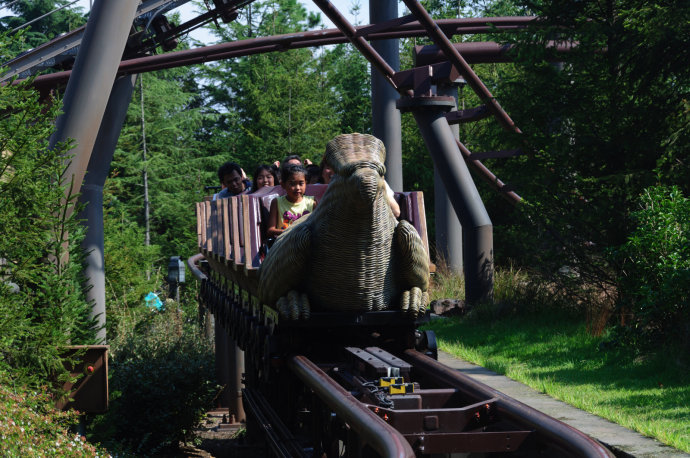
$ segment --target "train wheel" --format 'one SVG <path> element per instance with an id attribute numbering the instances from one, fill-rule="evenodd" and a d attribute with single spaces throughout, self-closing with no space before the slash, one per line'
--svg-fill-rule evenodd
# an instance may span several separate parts
<path id="1" fill-rule="evenodd" d="M 436 360 L 438 359 L 438 350 L 436 337 L 434 332 L 430 330 L 424 331 L 417 331 L 416 342 L 415 349 Z"/>

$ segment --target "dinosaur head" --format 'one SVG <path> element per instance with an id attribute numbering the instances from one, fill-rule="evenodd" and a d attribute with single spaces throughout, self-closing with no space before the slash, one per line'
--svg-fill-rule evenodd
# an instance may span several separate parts
<path id="1" fill-rule="evenodd" d="M 385 148 L 382 142 L 374 136 L 364 134 L 354 133 L 340 135 L 336 137 L 327 144 L 325 156 L 325 160 L 333 169 L 336 174 L 335 181 L 344 184 L 349 189 L 356 189 L 357 193 L 350 191 L 348 196 L 367 206 L 372 206 L 378 196 L 383 196 L 384 188 L 383 176 L 385 172 Z"/>

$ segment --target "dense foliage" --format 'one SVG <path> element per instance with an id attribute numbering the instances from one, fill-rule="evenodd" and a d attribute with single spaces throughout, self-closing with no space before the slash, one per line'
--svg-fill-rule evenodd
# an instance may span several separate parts
<path id="1" fill-rule="evenodd" d="M 636 332 L 628 332 L 626 337 L 634 339 L 645 339 L 654 341 L 667 340 L 681 343 L 683 352 L 690 350 L 690 333 L 690 199 L 683 196 L 679 188 L 654 187 L 646 189 L 638 201 L 639 208 L 631 214 L 636 225 L 617 254 L 622 268 L 619 282 L 621 290 L 621 307 L 631 321 L 630 326 Z"/>
<path id="2" fill-rule="evenodd" d="M 502 66 L 483 78 L 524 133 L 520 138 L 487 126 L 473 129 L 468 141 L 473 151 L 521 147 L 525 154 L 515 159 L 487 161 L 488 165 L 521 194 L 525 201 L 516 211 L 507 211 L 495 196 L 487 200 L 496 228 L 497 262 L 510 259 L 560 284 L 582 307 L 598 307 L 600 317 L 630 313 L 630 302 L 639 302 L 639 293 L 624 283 L 629 265 L 613 254 L 639 231 L 648 231 L 634 215 L 638 196 L 654 185 L 678 185 L 677 196 L 688 195 L 687 99 L 690 94 L 689 73 L 686 66 L 690 9 L 679 1 L 652 7 L 639 1 L 579 2 L 551 1 L 516 1 L 523 11 L 541 16 L 539 23 L 524 33 L 496 35 L 493 39 L 515 43 L 515 64 Z M 637 270 L 641 284 L 654 283 L 654 260 L 642 257 L 639 262 L 650 262 L 647 269 Z M 556 54 L 549 46 L 550 41 L 574 45 L 568 53 Z M 645 348 L 648 334 L 641 325 L 636 342 Z M 682 238 L 682 226 L 672 225 L 669 230 Z M 496 66 L 484 66 L 487 71 Z M 657 294 L 654 287 L 648 293 Z"/>
<path id="3" fill-rule="evenodd" d="M 217 114 L 215 122 L 208 126 L 209 133 L 207 145 L 211 150 L 224 153 L 228 160 L 236 160 L 251 172 L 256 164 L 271 163 L 291 154 L 298 154 L 318 160 L 325 143 L 339 132 L 338 117 L 333 108 L 336 97 L 327 83 L 329 76 L 325 67 L 325 50 L 314 50 L 306 48 L 279 53 L 253 55 L 214 63 L 205 68 L 202 75 L 205 79 L 203 86 L 207 106 L 212 108 Z M 317 25 L 321 18 L 308 13 L 303 5 L 294 0 L 258 1 L 241 9 L 241 14 L 237 21 L 213 30 L 221 42 L 305 31 Z M 341 116 L 351 115 L 341 112 Z"/>
<path id="4" fill-rule="evenodd" d="M 157 246 L 164 258 L 174 255 L 187 257 L 193 254 L 192 243 L 197 236 L 193 220 L 193 203 L 201 199 L 204 185 L 215 184 L 215 168 L 224 161 L 222 157 L 214 157 L 196 137 L 206 117 L 199 108 L 194 108 L 195 94 L 186 86 L 192 70 L 182 68 L 139 76 L 111 166 L 110 177 L 106 184 L 105 200 L 108 210 L 118 215 L 123 224 L 135 223 L 142 229 L 146 227 L 144 205 L 143 172 L 147 173 L 150 211 L 149 221 L 151 246 Z M 155 262 L 161 263 L 168 262 L 156 257 Z M 143 153 L 145 139 L 146 158 Z"/>
<path id="5" fill-rule="evenodd" d="M 77 219 L 76 196 L 66 194 L 62 182 L 69 145 L 60 145 L 48 150 L 48 138 L 52 133 L 59 106 L 57 99 L 42 103 L 28 81 L 15 85 L 0 86 L 0 175 L 0 269 L 0 419 L 0 455 L 10 457 L 29 456 L 97 456 L 103 452 L 67 430 L 77 423 L 77 414 L 54 411 L 54 400 L 63 394 L 60 387 L 71 377 L 63 365 L 64 349 L 69 345 L 95 343 L 95 322 L 88 318 L 92 306 L 86 301 L 82 287 L 82 229 Z M 4 62 L 23 43 L 1 36 L 0 41 L 0 56 Z"/>
<path id="6" fill-rule="evenodd" d="M 204 416 L 218 390 L 213 381 L 215 368 L 212 347 L 200 335 L 193 310 L 183 311 L 173 301 L 168 301 L 163 312 L 152 311 L 143 316 L 120 320 L 116 338 L 111 341 L 112 359 L 111 363 L 112 375 L 110 383 L 111 399 L 108 413 L 95 420 L 94 436 L 114 451 L 120 450 L 137 455 L 154 454 L 167 447 L 176 447 L 178 443 L 190 441 L 194 435 L 194 429 Z"/>
<path id="7" fill-rule="evenodd" d="M 37 93 L 25 84 L 0 87 L 0 135 L 0 232 L 4 235 L 0 240 L 0 374 L 5 374 L 17 384 L 43 385 L 50 378 L 66 376 L 60 356 L 66 345 L 95 343 L 94 323 L 88 318 L 90 306 L 85 300 L 81 285 L 81 230 L 75 215 L 76 196 L 65 197 L 65 190 L 61 184 L 66 144 L 49 151 L 47 141 L 53 127 L 57 104 L 47 107 L 39 102 Z M 0 51 L 4 51 L 6 41 L 2 39 Z"/>
<path id="8" fill-rule="evenodd" d="M 55 457 L 87 457 L 110 456 L 101 447 L 97 447 L 87 442 L 84 437 L 73 432 L 69 432 L 69 428 L 76 426 L 78 419 L 78 413 L 74 411 L 62 412 L 54 410 L 52 405 L 53 399 L 41 389 L 28 391 L 11 389 L 0 382 L 0 456 L 15 458 L 26 456 Z"/>

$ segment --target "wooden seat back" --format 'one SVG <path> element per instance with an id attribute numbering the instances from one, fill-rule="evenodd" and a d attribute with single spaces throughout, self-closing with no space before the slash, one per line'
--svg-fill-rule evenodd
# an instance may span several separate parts
<path id="1" fill-rule="evenodd" d="M 206 257 L 238 270 L 243 270 L 248 274 L 259 269 L 261 262 L 261 249 L 265 241 L 265 234 L 271 201 L 286 192 L 280 186 L 263 188 L 252 194 L 245 194 L 213 201 L 205 200 L 196 204 L 197 228 L 197 236 L 199 251 Z M 429 253 L 428 240 L 423 193 L 419 191 L 396 193 L 395 197 L 401 209 L 400 219 L 404 219 L 413 225 L 422 239 L 425 249 Z M 314 196 L 318 204 L 328 186 L 321 184 L 307 185 L 306 195 Z"/>

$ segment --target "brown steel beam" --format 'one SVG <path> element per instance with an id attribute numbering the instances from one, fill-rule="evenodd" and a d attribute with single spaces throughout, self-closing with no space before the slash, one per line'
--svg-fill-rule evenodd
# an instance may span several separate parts
<path id="1" fill-rule="evenodd" d="M 400 17 L 390 20 L 369 25 L 364 27 L 360 27 L 356 28 L 356 36 L 367 36 L 374 33 L 379 32 L 389 31 L 393 29 L 397 29 L 401 26 L 408 23 L 412 22 L 416 22 L 411 14 L 406 16 Z"/>
<path id="2" fill-rule="evenodd" d="M 119 75 L 140 73 L 203 63 L 262 53 L 336 44 L 346 43 L 350 40 L 339 29 L 328 29 L 321 31 L 311 31 L 242 40 L 203 47 L 126 60 L 120 64 Z M 527 18 L 476 18 L 439 21 L 444 29 L 451 29 L 458 33 L 486 33 L 496 28 L 500 30 L 524 27 L 535 19 L 527 16 Z M 362 37 L 370 40 L 424 36 L 427 32 L 416 22 L 401 26 L 394 31 L 370 33 Z M 71 70 L 45 75 L 41 75 L 35 78 L 34 85 L 41 90 L 48 90 L 66 83 L 71 74 Z M 355 28 L 359 30 L 369 26 Z"/>
<path id="3" fill-rule="evenodd" d="M 491 62 L 493 63 L 508 62 L 513 61 L 508 52 L 516 47 L 510 44 L 501 44 L 494 42 L 465 42 L 463 43 L 453 43 L 453 46 L 468 63 Z M 415 46 L 413 55 L 414 57 L 415 65 L 419 66 L 435 64 L 441 62 L 448 61 L 448 58 L 443 50 L 439 46 L 433 45 L 427 45 L 425 46 Z M 547 43 L 546 48 L 554 52 L 554 56 L 549 60 L 558 61 L 556 54 L 565 53 L 571 51 L 575 47 L 575 43 L 560 43 L 553 41 Z"/>
<path id="4" fill-rule="evenodd" d="M 522 154 L 522 149 L 510 149 L 508 150 L 488 151 L 484 152 L 474 153 L 471 154 L 470 159 L 475 160 L 479 160 L 501 158 L 505 158 L 514 157 Z"/>
<path id="5" fill-rule="evenodd" d="M 533 429 L 544 442 L 559 448 L 563 456 L 597 458 L 613 458 L 612 454 L 598 442 L 579 431 L 555 419 L 473 379 L 458 371 L 454 370 L 423 354 L 414 350 L 406 350 L 405 359 L 413 365 L 416 374 L 423 374 L 446 385 L 457 389 L 470 398 L 486 399 L 497 398 L 495 404 L 501 418 L 508 420 L 526 429 Z"/>
<path id="6" fill-rule="evenodd" d="M 367 41 L 362 37 L 357 35 L 357 31 L 329 0 L 312 0 L 322 11 L 363 55 L 381 74 L 392 87 L 396 90 L 398 89 L 393 79 L 395 71 Z"/>
<path id="7" fill-rule="evenodd" d="M 497 119 L 502 127 L 508 131 L 522 133 L 519 129 L 493 96 L 489 90 L 472 69 L 468 63 L 456 49 L 441 29 L 434 21 L 423 6 L 417 0 L 403 0 L 412 13 L 426 29 L 430 36 L 434 41 L 463 76 L 468 84 L 488 107 Z"/>
<path id="8" fill-rule="evenodd" d="M 292 356 L 288 362 L 288 366 L 292 372 L 330 408 L 360 436 L 361 442 L 369 445 L 381 456 L 396 458 L 414 458 L 415 454 L 410 445 L 401 434 L 385 422 L 361 403 L 348 391 L 332 379 L 317 366 L 304 356 Z"/>
<path id="9" fill-rule="evenodd" d="M 304 32 L 230 42 L 204 47 L 133 59 L 121 62 L 117 75 L 140 73 L 203 63 L 263 53 L 323 45 L 345 43 L 350 39 L 337 29 Z M 472 33 L 489 32 L 493 27 L 503 30 L 512 27 L 524 27 L 534 21 L 535 17 L 477 18 L 446 20 L 437 21 L 438 27 L 445 31 L 451 30 L 460 33 Z M 471 153 L 459 142 L 460 149 L 469 165 L 477 171 L 487 183 L 495 187 L 512 203 L 517 203 L 522 199 L 512 191 L 506 192 L 506 186 L 494 174 L 478 161 L 470 159 Z M 397 38 L 407 36 L 421 36 L 427 33 L 417 22 L 402 25 L 392 32 L 371 33 L 365 37 L 368 39 Z M 71 70 L 35 77 L 34 86 L 45 94 L 55 87 L 66 84 L 71 74 Z"/>
<path id="10" fill-rule="evenodd" d="M 514 205 L 519 203 L 523 200 L 518 194 L 513 191 L 485 166 L 478 160 L 472 158 L 472 153 L 460 141 L 456 140 L 459 148 L 467 164 L 477 172 L 484 181 L 496 189 L 509 202 Z"/>
<path id="11" fill-rule="evenodd" d="M 490 115 L 486 106 L 482 105 L 475 108 L 470 109 L 466 109 L 448 112 L 445 116 L 449 124 L 459 124 L 464 123 L 475 122 L 484 119 Z"/>

